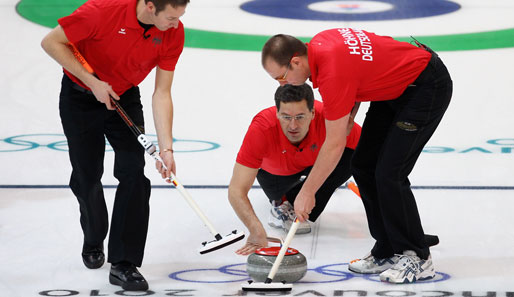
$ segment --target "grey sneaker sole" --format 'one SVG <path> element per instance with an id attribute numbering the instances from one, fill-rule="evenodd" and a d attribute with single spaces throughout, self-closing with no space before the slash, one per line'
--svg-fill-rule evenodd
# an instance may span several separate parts
<path id="1" fill-rule="evenodd" d="M 366 260 L 367 258 L 366 256 L 365 258 L 352 261 L 350 263 L 348 266 L 348 269 L 353 272 L 361 274 L 379 274 L 391 268 L 395 265 L 397 261 L 393 258 L 384 259 L 372 262 L 376 265 L 373 267 L 369 267 L 370 265 L 363 264 L 357 265 L 362 261 L 363 263 L 370 262 L 370 260 Z"/>
<path id="2" fill-rule="evenodd" d="M 311 229 L 310 228 L 308 229 L 297 229 L 296 234 L 306 234 L 311 233 Z M 289 232 L 289 230 L 284 230 L 287 232 Z"/>
<path id="3" fill-rule="evenodd" d="M 380 277 L 380 280 L 383 282 L 387 282 L 396 284 L 400 284 L 413 283 L 417 281 L 422 281 L 431 279 L 436 276 L 434 275 L 426 276 L 420 276 L 419 278 L 413 277 L 413 280 L 411 281 L 410 282 L 408 278 L 405 278 L 401 281 L 396 281 L 392 280 L 389 278 L 384 278 Z"/>
<path id="4" fill-rule="evenodd" d="M 276 225 L 276 224 L 272 222 L 268 222 L 268 225 L 274 228 L 282 229 L 282 226 L 280 225 Z"/>
<path id="5" fill-rule="evenodd" d="M 364 274 L 378 274 L 383 272 L 388 269 L 384 269 L 368 270 L 364 271 L 362 270 L 355 269 L 350 266 L 348 266 L 348 269 L 353 272 L 355 273 Z"/>
<path id="6" fill-rule="evenodd" d="M 302 228 L 300 225 L 295 234 L 306 234 L 311 233 L 311 229 L 310 224 L 308 228 Z M 286 233 L 289 232 L 289 229 L 285 228 L 283 228 Z"/>

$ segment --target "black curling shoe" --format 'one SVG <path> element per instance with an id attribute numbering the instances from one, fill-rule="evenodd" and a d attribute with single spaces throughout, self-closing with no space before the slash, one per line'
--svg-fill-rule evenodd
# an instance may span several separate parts
<path id="1" fill-rule="evenodd" d="M 82 256 L 83 262 L 86 267 L 90 269 L 95 269 L 99 268 L 104 264 L 105 260 L 105 256 L 103 250 L 103 244 L 99 246 L 90 246 L 85 243 L 84 243 L 82 252 Z"/>
<path id="2" fill-rule="evenodd" d="M 124 290 L 129 291 L 144 291 L 148 290 L 148 284 L 145 279 L 137 269 L 135 265 L 127 262 L 119 262 L 121 263 L 112 264 L 109 277 L 110 284 L 121 286 Z"/>

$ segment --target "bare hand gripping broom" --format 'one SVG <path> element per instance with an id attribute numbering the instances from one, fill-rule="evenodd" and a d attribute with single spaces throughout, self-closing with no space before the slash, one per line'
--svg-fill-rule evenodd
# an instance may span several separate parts
<path id="1" fill-rule="evenodd" d="M 145 151 L 157 161 L 160 162 L 165 170 L 170 172 L 170 178 L 165 178 L 171 181 L 176 188 L 189 204 L 214 236 L 214 240 L 202 243 L 202 246 L 199 250 L 200 254 L 208 253 L 219 249 L 241 240 L 245 236 L 243 232 L 238 232 L 235 230 L 223 238 L 214 228 L 213 226 L 181 183 L 177 179 L 173 172 L 169 171 L 157 152 L 155 145 L 146 137 L 133 122 L 118 102 L 111 97 L 110 99 L 117 112 L 121 117 L 136 137 L 140 144 L 144 147 Z M 78 50 L 72 43 L 68 43 L 67 45 L 75 57 L 88 72 L 96 76 L 92 68 Z"/>

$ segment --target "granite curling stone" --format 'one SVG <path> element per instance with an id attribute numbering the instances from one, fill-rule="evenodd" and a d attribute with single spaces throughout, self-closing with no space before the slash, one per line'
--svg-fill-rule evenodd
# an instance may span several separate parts
<path id="1" fill-rule="evenodd" d="M 273 282 L 280 282 L 284 281 L 287 283 L 292 283 L 297 281 L 304 277 L 307 271 L 307 264 L 306 257 L 296 249 L 292 248 L 288 248 L 273 280 Z M 281 247 L 275 246 L 273 247 L 268 247 L 259 249 L 249 256 L 247 260 L 246 270 L 250 277 L 256 282 L 264 282 L 268 276 L 272 266 L 274 264 Z"/>

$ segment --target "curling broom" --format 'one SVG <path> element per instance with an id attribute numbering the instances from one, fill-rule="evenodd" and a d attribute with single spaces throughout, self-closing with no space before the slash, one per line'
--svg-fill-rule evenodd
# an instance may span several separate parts
<path id="1" fill-rule="evenodd" d="M 208 253 L 219 249 L 236 242 L 244 238 L 244 233 L 235 230 L 223 238 L 216 230 L 181 183 L 177 179 L 173 172 L 169 171 L 157 152 L 156 147 L 139 129 L 133 122 L 118 102 L 111 97 L 110 99 L 117 112 L 121 117 L 136 137 L 140 144 L 144 147 L 145 151 L 157 161 L 160 162 L 165 170 L 170 172 L 170 177 L 166 179 L 171 181 L 176 188 L 182 195 L 214 236 L 214 240 L 202 243 L 202 246 L 199 250 L 200 254 Z M 68 43 L 67 45 L 75 57 L 88 72 L 96 76 L 92 68 L 78 50 L 73 43 Z"/>
<path id="2" fill-rule="evenodd" d="M 292 284 L 288 284 L 284 282 L 278 282 L 272 283 L 273 279 L 279 267 L 290 244 L 290 243 L 296 232 L 300 223 L 296 217 L 295 220 L 291 227 L 277 256 L 272 266 L 267 278 L 264 282 L 258 282 L 248 281 L 248 284 L 244 284 L 241 289 L 244 291 L 292 291 Z"/>

